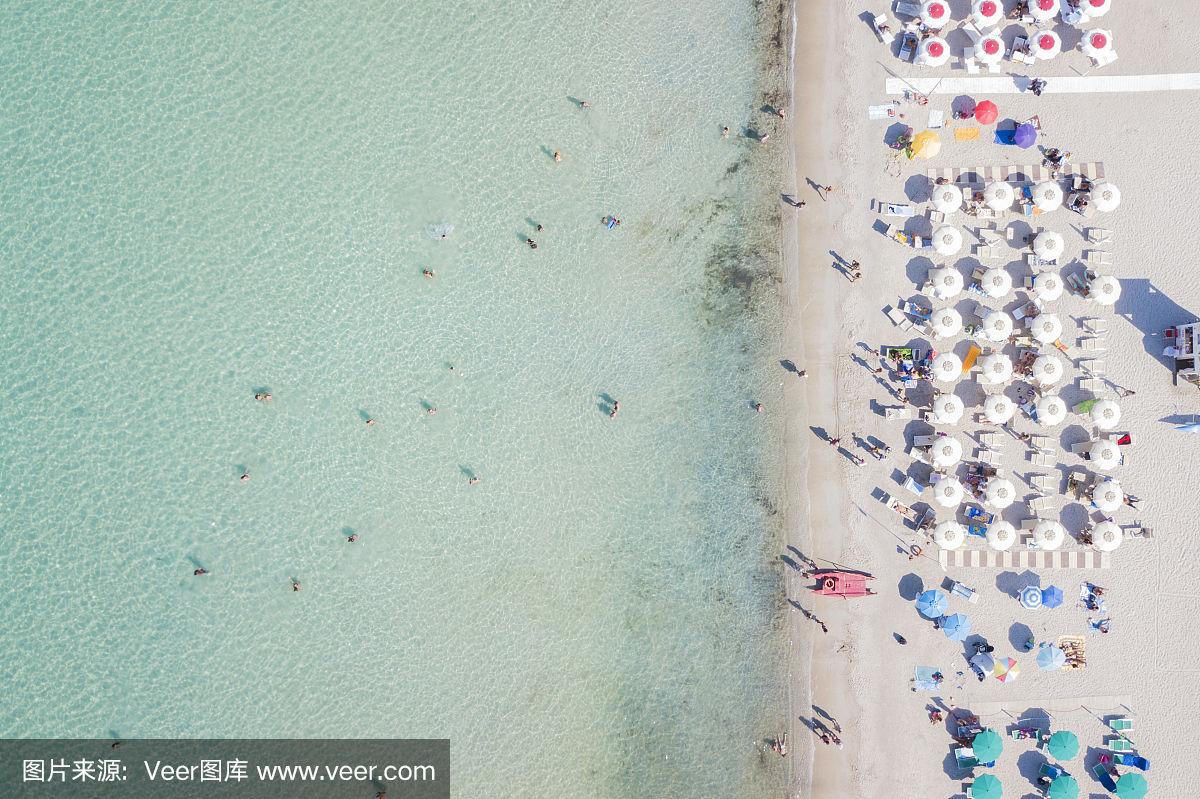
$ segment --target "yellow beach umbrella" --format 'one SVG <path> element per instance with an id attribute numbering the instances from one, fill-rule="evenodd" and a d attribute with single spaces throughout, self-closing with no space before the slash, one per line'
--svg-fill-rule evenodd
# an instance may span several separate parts
<path id="1" fill-rule="evenodd" d="M 925 130 L 914 137 L 911 142 L 908 149 L 908 154 L 909 158 L 919 157 L 927 159 L 931 158 L 937 155 L 941 147 L 941 142 L 937 132 L 930 130 Z"/>

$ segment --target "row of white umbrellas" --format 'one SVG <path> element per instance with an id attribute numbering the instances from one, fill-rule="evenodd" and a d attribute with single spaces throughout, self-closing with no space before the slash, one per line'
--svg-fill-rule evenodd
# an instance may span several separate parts
<path id="1" fill-rule="evenodd" d="M 1040 397 L 1034 402 L 1034 413 L 1038 424 L 1045 427 L 1054 427 L 1064 422 L 1069 412 L 1065 401 L 1056 394 L 1051 393 Z M 931 410 L 935 421 L 942 424 L 956 425 L 965 413 L 965 403 L 957 395 L 945 393 L 934 399 Z M 984 415 L 993 424 L 1004 424 L 1011 420 L 1016 410 L 1016 403 L 1004 394 L 989 394 L 983 404 Z M 1107 431 L 1116 427 L 1121 417 L 1120 406 L 1114 401 L 1105 399 L 1095 402 L 1089 413 L 1090 420 L 1096 428 Z M 1094 447 L 1097 463 L 1109 463 L 1114 453 L 1119 462 L 1119 450 L 1110 449 L 1105 442 L 1098 442 L 1106 445 Z M 1001 372 L 1012 367 L 1005 356 L 997 354 L 998 359 L 996 369 Z M 948 359 L 946 363 L 954 363 Z"/>
<path id="2" fill-rule="evenodd" d="M 934 68 L 944 66 L 951 58 L 951 49 L 947 40 L 940 36 L 930 35 L 921 41 L 916 63 Z M 1040 31 L 1027 40 L 1033 56 L 1041 60 L 1051 60 L 1062 53 L 1062 39 L 1055 31 Z M 980 38 L 974 47 L 975 57 L 986 64 L 999 63 L 1003 58 L 1007 49 L 1003 39 L 998 32 L 991 32 Z M 1084 36 L 1080 43 L 1081 52 L 1092 58 L 1101 58 L 1113 50 L 1113 38 L 1110 31 L 1096 29 Z"/>
<path id="3" fill-rule="evenodd" d="M 946 300 L 956 297 L 963 291 L 965 283 L 961 273 L 952 267 L 939 267 L 929 271 L 930 291 L 936 298 Z M 1120 283 L 1116 277 L 1109 275 L 1098 275 L 1089 281 L 1089 298 L 1102 305 L 1113 305 L 1120 296 Z M 1012 290 L 1012 279 L 1006 270 L 1000 267 L 994 267 L 985 271 L 980 281 L 981 288 L 989 297 L 1002 298 Z M 1063 294 L 1064 284 L 1060 275 L 1044 272 L 1035 276 L 1033 282 L 1033 294 L 1043 301 L 1055 301 Z M 1003 336 L 992 340 L 1000 340 L 1007 337 L 1012 327 Z M 985 318 L 985 330 L 989 327 Z"/>
<path id="4" fill-rule="evenodd" d="M 1000 0 L 975 0 L 972 5 L 969 19 L 981 30 L 987 30 L 1001 24 L 1005 20 L 1003 4 Z M 941 29 L 952 20 L 950 5 L 947 0 L 923 0 L 920 11 L 920 19 L 925 26 L 931 29 Z M 1037 22 L 1049 22 L 1060 10 L 1060 0 L 1032 0 L 1029 5 L 1029 13 Z M 1104 16 L 1111 8 L 1112 0 L 1082 0 L 1079 11 L 1083 19 L 1090 20 Z"/>
<path id="5" fill-rule="evenodd" d="M 1057 550 L 1066 542 L 1067 534 L 1062 524 L 1052 520 L 1042 520 L 1036 523 L 1032 531 L 1032 539 L 1037 548 L 1045 550 Z M 934 528 L 933 539 L 942 549 L 959 549 L 966 541 L 966 529 L 960 523 L 953 521 L 943 521 Z M 1016 543 L 1018 536 L 1015 527 L 1009 522 L 998 520 L 989 525 L 985 535 L 990 547 L 1000 551 L 1008 550 Z M 1113 551 L 1121 545 L 1123 534 L 1120 526 L 1113 522 L 1105 521 L 1096 525 L 1091 533 L 1094 546 L 1102 551 Z"/>
<path id="6" fill-rule="evenodd" d="M 1058 181 L 1048 180 L 1036 184 L 1031 190 L 1033 204 L 1043 212 L 1055 211 L 1063 205 L 1064 193 Z M 962 209 L 964 194 L 960 187 L 951 183 L 934 186 L 931 199 L 935 209 L 944 214 L 952 214 Z M 1005 211 L 1011 207 L 1016 197 L 1016 191 L 1010 183 L 1003 181 L 995 181 L 986 185 L 983 192 L 983 203 L 995 211 Z M 1099 212 L 1111 212 L 1119 206 L 1121 197 L 1119 189 L 1109 181 L 1095 185 L 1090 192 L 1090 202 Z"/>

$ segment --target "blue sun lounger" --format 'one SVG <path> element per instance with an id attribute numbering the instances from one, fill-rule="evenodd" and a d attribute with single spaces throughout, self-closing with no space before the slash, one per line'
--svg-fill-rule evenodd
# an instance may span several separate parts
<path id="1" fill-rule="evenodd" d="M 1116 784 L 1106 765 L 1102 763 L 1097 763 L 1092 770 L 1093 773 L 1100 782 L 1109 792 L 1116 792 Z"/>
<path id="2" fill-rule="evenodd" d="M 1113 755 L 1114 764 L 1134 767 L 1142 771 L 1148 771 L 1150 767 L 1149 761 L 1143 757 L 1135 755 L 1118 753 Z"/>

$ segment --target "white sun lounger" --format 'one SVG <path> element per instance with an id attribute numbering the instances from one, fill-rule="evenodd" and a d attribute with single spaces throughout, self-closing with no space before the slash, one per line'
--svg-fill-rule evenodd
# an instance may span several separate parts
<path id="1" fill-rule="evenodd" d="M 1112 242 L 1113 235 L 1113 231 L 1109 229 L 1095 227 L 1091 227 L 1086 230 L 1086 235 L 1087 241 L 1097 244 L 1104 244 Z"/>
<path id="2" fill-rule="evenodd" d="M 1108 328 L 1108 324 L 1107 320 L 1099 318 L 1085 318 L 1081 320 L 1084 329 L 1088 332 L 1094 334 L 1103 334 L 1107 332 Z"/>
<path id="3" fill-rule="evenodd" d="M 889 306 L 885 313 L 890 320 L 898 327 L 902 330 L 907 331 L 914 329 L 913 324 L 903 312 L 896 308 Z"/>
<path id="4" fill-rule="evenodd" d="M 1035 452 L 1030 454 L 1030 460 L 1033 465 L 1038 466 L 1053 466 L 1056 461 L 1055 456 L 1045 453 Z"/>
<path id="5" fill-rule="evenodd" d="M 1096 337 L 1086 337 L 1078 339 L 1078 348 L 1086 352 L 1102 352 L 1107 350 L 1103 339 Z"/>
<path id="6" fill-rule="evenodd" d="M 922 447 L 929 447 L 933 445 L 937 437 L 936 435 L 931 434 L 927 435 L 915 435 L 913 441 L 913 448 Z"/>
<path id="7" fill-rule="evenodd" d="M 979 434 L 979 440 L 982 445 L 993 450 L 998 450 L 1002 448 L 1007 436 L 996 431 L 988 431 Z"/>
<path id="8" fill-rule="evenodd" d="M 996 260 L 1002 257 L 1000 252 L 996 247 L 981 245 L 975 245 L 973 248 L 973 254 L 980 260 Z"/>
<path id="9" fill-rule="evenodd" d="M 882 29 L 886 24 L 886 17 L 882 14 L 876 14 L 872 19 L 872 26 L 877 36 L 882 43 L 889 44 L 894 41 L 895 35 L 889 30 Z"/>
<path id="10" fill-rule="evenodd" d="M 896 105 L 890 103 L 888 104 L 874 105 L 868 107 L 868 118 L 872 120 L 884 120 L 894 118 L 899 114 Z"/>
<path id="11" fill-rule="evenodd" d="M 897 1 L 894 8 L 897 15 L 903 15 L 915 18 L 920 16 L 921 9 L 919 5 L 915 3 Z"/>
<path id="12" fill-rule="evenodd" d="M 1092 61 L 1095 67 L 1099 68 L 1109 65 L 1118 60 L 1118 56 L 1114 49 L 1096 54 L 1098 56 L 1092 57 Z"/>
<path id="13" fill-rule="evenodd" d="M 979 462 L 994 466 L 998 466 L 1001 461 L 1000 453 L 987 448 L 981 448 L 976 451 L 975 458 Z"/>
<path id="14" fill-rule="evenodd" d="M 1090 393 L 1094 395 L 1105 393 L 1105 385 L 1102 380 L 1092 377 L 1086 377 L 1079 380 L 1080 390 Z"/>
<path id="15" fill-rule="evenodd" d="M 1055 450 L 1052 439 L 1048 436 L 1042 435 L 1033 435 L 1030 439 L 1029 443 L 1032 448 L 1042 453 L 1054 454 Z"/>
<path id="16" fill-rule="evenodd" d="M 964 68 L 969 75 L 976 75 L 980 74 L 980 68 L 978 63 L 974 57 L 974 48 L 967 47 L 964 51 L 962 59 Z"/>
<path id="17" fill-rule="evenodd" d="M 1087 250 L 1084 254 L 1084 260 L 1088 265 L 1097 266 L 1112 265 L 1114 262 L 1112 253 L 1099 250 Z"/>
<path id="18" fill-rule="evenodd" d="M 1053 500 L 1048 497 L 1036 497 L 1027 502 L 1032 511 L 1040 516 L 1049 513 L 1053 510 L 1054 506 Z"/>
<path id="19" fill-rule="evenodd" d="M 1029 475 L 1029 482 L 1032 487 L 1044 496 L 1048 495 L 1055 492 L 1057 488 L 1054 478 L 1051 475 L 1043 473 L 1034 473 Z"/>

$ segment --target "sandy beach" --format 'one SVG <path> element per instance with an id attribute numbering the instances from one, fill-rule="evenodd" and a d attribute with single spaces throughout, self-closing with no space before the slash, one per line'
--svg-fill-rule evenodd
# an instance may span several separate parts
<path id="1" fill-rule="evenodd" d="M 929 500 L 901 489 L 905 476 L 928 476 L 930 469 L 906 454 L 915 435 L 941 430 L 957 437 L 972 460 L 983 393 L 972 375 L 947 389 L 963 398 L 967 413 L 955 427 L 884 419 L 880 407 L 895 404 L 868 348 L 915 346 L 964 352 L 967 336 L 939 340 L 894 326 L 883 310 L 917 298 L 931 266 L 950 265 L 970 281 L 977 220 L 959 213 L 953 219 L 967 243 L 954 258 L 914 251 L 880 234 L 875 199 L 915 206 L 908 230 L 928 235 L 931 184 L 925 170 L 1039 164 L 1040 152 L 995 144 L 988 125 L 976 141 L 955 141 L 951 108 L 959 93 L 933 94 L 925 107 L 886 93 L 886 78 L 966 77 L 959 60 L 970 3 L 953 1 L 948 39 L 955 57 L 938 69 L 904 63 L 872 33 L 868 17 L 883 12 L 897 31 L 897 16 L 881 2 L 798 3 L 792 117 L 796 197 L 807 205 L 784 212 L 792 221 L 783 289 L 789 319 L 780 354 L 808 372 L 806 380 L 785 374 L 787 474 L 788 598 L 792 605 L 792 796 L 865 797 L 880 795 L 902 779 L 906 796 L 962 796 L 972 774 L 955 767 L 949 726 L 928 722 L 928 706 L 973 713 L 1004 736 L 1007 748 L 994 769 L 1009 796 L 1037 795 L 1034 779 L 1044 755 L 1029 742 L 1007 738 L 1017 719 L 1036 717 L 1078 735 L 1082 752 L 1067 766 L 1085 795 L 1110 795 L 1090 772 L 1112 736 L 1104 721 L 1117 714 L 1133 718 L 1135 752 L 1154 763 L 1146 775 L 1153 796 L 1187 796 L 1180 735 L 1200 708 L 1192 685 L 1200 670 L 1181 645 L 1200 607 L 1191 587 L 1200 549 L 1190 538 L 1187 515 L 1200 499 L 1200 483 L 1184 470 L 1200 456 L 1200 438 L 1175 431 L 1172 423 L 1200 410 L 1200 393 L 1186 382 L 1173 385 L 1161 331 L 1200 312 L 1200 280 L 1189 262 L 1199 238 L 1189 212 L 1197 91 L 1169 91 L 1053 93 L 1054 78 L 1200 72 L 1200 54 L 1188 38 L 1182 0 L 1152 4 L 1121 3 L 1093 26 L 1112 30 L 1120 61 L 1095 70 L 1077 49 L 1078 31 L 1056 20 L 1065 53 L 1031 68 L 1005 60 L 996 76 L 1027 75 L 1047 80 L 1047 93 L 995 94 L 1001 122 L 1040 117 L 1041 144 L 1073 152 L 1072 162 L 1102 162 L 1106 177 L 1123 191 L 1119 209 L 1087 219 L 1061 208 L 1033 222 L 1065 237 L 1061 274 L 1079 270 L 1085 249 L 1111 252 L 1123 294 L 1110 308 L 1068 293 L 1048 307 L 1064 320 L 1067 374 L 1059 392 L 1069 407 L 1092 396 L 1080 383 L 1082 359 L 1104 359 L 1109 382 L 1137 393 L 1121 400 L 1121 424 L 1135 442 L 1115 475 L 1141 505 L 1113 513 L 1117 524 L 1150 526 L 1153 540 L 1126 540 L 1105 569 L 1012 569 L 942 566 L 933 544 L 912 561 L 899 549 L 917 538 L 880 499 L 885 493 L 922 509 Z M 913 609 L 916 591 L 940 587 L 948 577 L 974 587 L 978 603 L 951 598 L 949 611 L 968 614 L 975 632 L 1023 667 L 1016 682 L 977 681 L 968 664 L 969 644 L 951 641 Z M 801 558 L 872 572 L 879 596 L 846 601 L 811 594 Z M 1038 469 L 1057 481 L 1086 464 L 1070 447 L 1093 434 L 1087 419 L 1072 417 L 1052 428 L 1039 427 L 1018 412 L 1012 429 L 1057 438 L 1057 463 Z M 945 112 L 941 152 L 929 161 L 899 157 L 884 142 L 896 122 L 924 130 L 931 109 Z M 1040 671 L 1023 640 L 1051 641 L 1064 634 L 1084 637 L 1088 664 L 1078 670 Z M 1001 460 L 1023 497 L 999 515 L 1019 526 L 1033 491 L 1022 480 L 1033 469 L 1023 442 L 1008 440 Z M 1076 606 L 1080 584 L 1104 586 L 1112 629 L 1107 636 L 1089 628 L 1090 612 Z M 1030 580 L 1064 589 L 1063 607 L 1033 611 L 1022 608 L 1013 593 Z M 1030 275 L 1018 246 L 987 266 L 1006 266 L 1017 289 L 994 307 L 1013 308 L 1026 296 L 1021 283 Z M 1048 513 L 1074 535 L 1082 531 L 1089 509 L 1056 491 Z M 1107 322 L 1104 353 L 1081 352 L 1082 318 Z M 917 693 L 910 688 L 915 666 L 938 667 L 946 677 L 938 693 Z M 879 462 L 851 441 L 853 432 L 885 442 L 893 451 Z M 842 731 L 843 749 L 824 745 L 808 727 L 812 719 Z M 901 99 L 902 119 L 868 120 L 867 107 Z M 1082 232 L 1097 225 L 1114 231 L 1111 243 L 1088 245 Z M 967 312 L 973 301 L 963 294 L 931 304 Z M 1027 234 L 1030 221 L 1010 212 L 996 222 Z M 832 436 L 866 461 L 861 467 L 824 441 Z M 861 261 L 863 278 L 852 283 L 842 269 L 851 261 Z M 1008 20 L 999 29 L 1009 42 L 1024 26 Z M 972 537 L 964 548 L 987 549 L 984 540 Z M 1064 550 L 1088 549 L 1070 538 Z M 827 198 L 816 185 L 835 187 Z M 939 521 L 955 516 L 938 508 Z"/>

